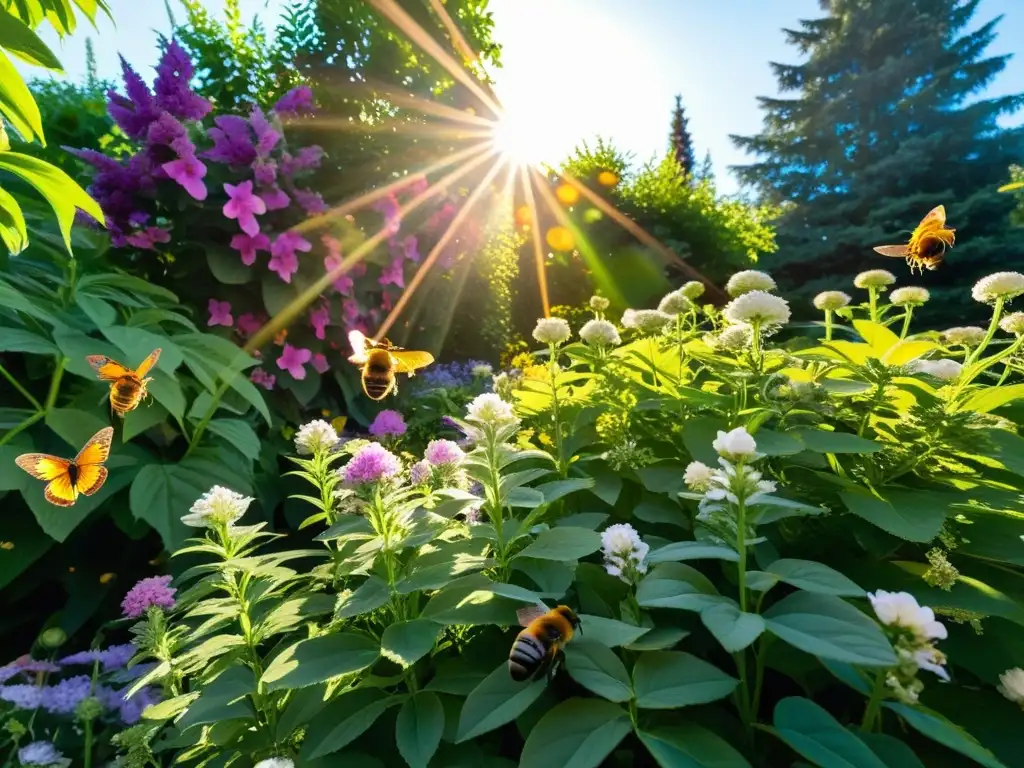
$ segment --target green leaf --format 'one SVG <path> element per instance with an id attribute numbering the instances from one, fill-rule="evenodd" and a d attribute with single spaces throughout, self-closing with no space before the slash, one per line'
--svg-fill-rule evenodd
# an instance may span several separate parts
<path id="1" fill-rule="evenodd" d="M 281 602 L 260 619 L 255 632 L 257 640 L 261 640 L 279 633 L 291 630 L 298 625 L 318 616 L 330 613 L 334 605 L 334 599 L 330 595 L 315 593 L 292 598 Z"/>
<path id="2" fill-rule="evenodd" d="M 208 430 L 222 438 L 231 446 L 240 451 L 243 455 L 252 460 L 257 460 L 261 452 L 261 443 L 255 432 L 247 422 L 237 419 L 213 419 L 208 426 Z"/>
<path id="3" fill-rule="evenodd" d="M 906 743 L 892 736 L 884 734 L 856 732 L 856 736 L 867 745 L 884 764 L 888 768 L 925 768 L 925 766 Z"/>
<path id="4" fill-rule="evenodd" d="M 0 331 L 0 352 L 14 352 L 55 356 L 60 354 L 59 348 L 44 336 L 23 329 L 2 327 Z"/>
<path id="5" fill-rule="evenodd" d="M 823 564 L 812 561 L 793 559 L 781 559 L 774 561 L 765 571 L 776 576 L 779 580 L 809 592 L 834 595 L 842 597 L 863 597 L 866 593 L 859 586 L 842 574 Z"/>
<path id="6" fill-rule="evenodd" d="M 252 673 L 248 668 L 237 666 L 228 669 L 211 683 L 204 685 L 198 697 L 189 705 L 187 710 L 175 724 L 180 733 L 193 727 L 241 717 L 250 717 L 255 714 L 248 697 L 256 692 L 255 680 Z"/>
<path id="7" fill-rule="evenodd" d="M 39 109 L 31 93 L 12 62 L 0 48 L 0 115 L 6 118 L 27 143 L 38 139 L 44 147 L 45 142 Z M 5 152 L 0 154 L 0 158 L 13 153 Z M 0 17 L 0 27 L 4 23 Z"/>
<path id="8" fill-rule="evenodd" d="M 130 509 L 136 518 L 148 522 L 161 536 L 166 547 L 171 550 L 180 545 L 189 534 L 180 520 L 196 500 L 214 485 L 223 483 L 222 478 L 208 473 L 205 466 L 191 458 L 187 458 L 176 464 L 151 464 L 142 468 L 133 480 L 129 496 Z"/>
<path id="9" fill-rule="evenodd" d="M 47 415 L 45 421 L 47 426 L 63 439 L 73 450 L 66 458 L 72 458 L 85 443 L 100 430 L 108 426 L 107 422 L 92 413 L 75 409 L 65 408 L 51 410 Z"/>
<path id="10" fill-rule="evenodd" d="M 431 759 L 439 746 L 445 723 L 444 711 L 440 701 L 435 693 L 428 691 L 420 691 L 407 698 L 398 714 L 395 733 L 396 746 L 410 768 L 426 768 Z"/>
<path id="11" fill-rule="evenodd" d="M 614 702 L 626 702 L 632 698 L 631 683 L 626 669 L 616 654 L 604 645 L 587 639 L 581 639 L 567 645 L 564 650 L 566 670 L 578 682 L 586 688 L 604 698 Z"/>
<path id="12" fill-rule="evenodd" d="M 967 757 L 986 768 L 1006 768 L 988 749 L 980 744 L 967 732 L 936 713 L 922 707 L 913 707 L 889 701 L 883 705 L 898 715 L 909 725 L 923 735 Z"/>
<path id="13" fill-rule="evenodd" d="M 0 153 L 0 170 L 5 170 L 19 176 L 35 188 L 47 201 L 56 213 L 59 225 L 67 250 L 71 252 L 71 229 L 77 209 L 81 209 L 100 222 L 106 221 L 98 204 L 89 197 L 73 179 L 57 167 L 36 158 L 18 153 Z M 6 59 L 0 51 L 0 83 L 4 82 L 3 63 Z M 3 100 L 3 86 L 0 84 L 0 105 Z"/>
<path id="14" fill-rule="evenodd" d="M 534 489 L 543 493 L 545 503 L 550 503 L 577 491 L 592 488 L 595 484 L 594 478 L 590 477 L 582 478 L 570 478 L 543 483 Z"/>
<path id="15" fill-rule="evenodd" d="M 688 653 L 669 651 L 654 651 L 641 654 L 633 669 L 633 686 L 638 707 L 650 709 L 667 709 L 707 703 L 726 697 L 733 691 L 739 681 L 723 672 L 716 667 Z"/>
<path id="16" fill-rule="evenodd" d="M 460 743 L 488 732 L 516 718 L 542 694 L 547 682 L 542 679 L 523 683 L 512 680 L 507 663 L 503 662 L 469 694 L 462 708 L 458 726 L 456 742 Z"/>
<path id="17" fill-rule="evenodd" d="M 661 768 L 750 768 L 749 762 L 725 740 L 715 733 L 695 724 L 683 721 L 673 723 L 671 727 L 663 726 L 637 730 L 637 735 Z"/>
<path id="18" fill-rule="evenodd" d="M 882 448 L 881 444 L 851 433 L 833 432 L 816 429 L 795 430 L 791 433 L 800 439 L 808 450 L 820 453 L 831 453 L 835 454 L 848 453 L 858 454 L 878 452 Z"/>
<path id="19" fill-rule="evenodd" d="M 579 614 L 582 629 L 588 641 L 592 640 L 608 647 L 624 646 L 632 643 L 649 631 L 649 628 L 635 626 L 621 621 L 588 614 Z"/>
<path id="20" fill-rule="evenodd" d="M 682 479 L 685 468 L 681 463 L 672 461 L 663 461 L 636 470 L 638 477 L 645 488 L 653 493 L 674 495 L 684 490 L 685 486 Z"/>
<path id="21" fill-rule="evenodd" d="M 574 698 L 563 702 L 548 711 L 536 724 L 526 740 L 520 759 L 520 766 L 557 766 L 561 768 L 597 768 L 631 729 L 629 717 L 623 709 L 606 701 Z"/>
<path id="22" fill-rule="evenodd" d="M 656 608 L 674 608 L 682 610 L 701 611 L 706 607 L 724 601 L 708 578 L 699 571 L 682 563 L 661 563 L 651 570 L 637 588 L 636 598 L 641 607 Z"/>
<path id="23" fill-rule="evenodd" d="M 890 349 L 898 344 L 900 340 L 896 334 L 881 324 L 867 320 L 853 320 L 853 325 L 859 334 L 872 349 L 874 356 L 880 358 Z"/>
<path id="24" fill-rule="evenodd" d="M 494 624 L 501 626 L 516 625 L 516 611 L 522 607 L 522 600 L 503 597 L 493 589 L 494 585 L 481 574 L 473 574 L 450 583 L 432 596 L 419 616 L 443 624 L 463 624 L 467 625 Z"/>
<path id="25" fill-rule="evenodd" d="M 220 284 L 239 285 L 247 283 L 255 278 L 257 271 L 241 262 L 239 252 L 230 249 L 208 245 L 205 250 L 208 265 L 212 274 Z"/>
<path id="26" fill-rule="evenodd" d="M 342 749 L 366 731 L 389 706 L 400 701 L 400 697 L 387 697 L 381 690 L 370 688 L 363 688 L 344 693 L 330 703 L 310 721 L 302 744 L 301 757 L 305 760 L 313 760 Z"/>
<path id="27" fill-rule="evenodd" d="M 442 628 L 437 623 L 423 619 L 390 623 L 385 630 L 381 639 L 381 655 L 403 667 L 408 667 L 432 651 Z"/>
<path id="28" fill-rule="evenodd" d="M 879 498 L 865 491 L 842 491 L 839 495 L 849 511 L 893 535 L 913 542 L 929 542 L 937 536 L 947 515 L 947 506 L 927 501 L 928 494 L 917 491 L 904 491 L 886 489 L 886 498 Z"/>
<path id="29" fill-rule="evenodd" d="M 654 627 L 637 640 L 625 646 L 627 650 L 638 651 L 667 650 L 672 648 L 689 635 L 689 631 L 676 627 Z"/>
<path id="30" fill-rule="evenodd" d="M 137 408 L 124 416 L 121 439 L 126 442 L 155 426 L 164 422 L 169 416 L 168 411 L 158 403 L 154 403 L 141 408 Z"/>
<path id="31" fill-rule="evenodd" d="M 827 711 L 808 699 L 797 697 L 788 697 L 777 703 L 774 713 L 774 724 L 777 734 L 799 754 L 822 768 L 886 768 L 885 764 L 877 757 L 871 749 L 832 717 Z"/>
<path id="32" fill-rule="evenodd" d="M 32 66 L 49 69 L 58 72 L 63 72 L 61 63 L 34 31 L 21 20 L 0 7 L 0 48 L 5 49 L 24 62 Z"/>
<path id="33" fill-rule="evenodd" d="M 18 255 L 27 247 L 29 242 L 25 218 L 18 201 L 4 189 L 0 188 L 0 240 L 12 255 Z M 0 151 L 8 151 L 10 146 L 4 146 L 6 136 L 2 124 L 0 124 Z"/>
<path id="34" fill-rule="evenodd" d="M 335 610 L 336 617 L 344 619 L 350 618 L 368 613 L 386 604 L 390 598 L 388 584 L 376 576 L 371 576 L 354 591 L 346 591 L 339 594 Z"/>
<path id="35" fill-rule="evenodd" d="M 542 532 L 525 548 L 518 553 L 515 557 L 530 557 L 543 560 L 576 561 L 596 551 L 601 548 L 601 536 L 596 532 L 576 527 L 557 527 Z"/>
<path id="36" fill-rule="evenodd" d="M 707 559 L 715 559 L 738 563 L 739 556 L 734 550 L 728 547 L 693 541 L 685 541 L 683 542 L 675 542 L 650 552 L 646 560 L 651 565 L 665 562 Z"/>
<path id="37" fill-rule="evenodd" d="M 728 652 L 734 653 L 744 649 L 756 640 L 766 630 L 763 618 L 756 614 L 742 612 L 730 602 L 706 607 L 701 613 L 702 622 Z"/>
<path id="38" fill-rule="evenodd" d="M 971 394 L 961 408 L 961 410 L 968 410 L 983 413 L 988 413 L 1016 400 L 1024 398 L 1024 384 L 1015 384 L 1013 385 L 996 387 L 992 386 L 987 386 Z"/>
<path id="39" fill-rule="evenodd" d="M 273 659 L 263 674 L 261 680 L 271 690 L 288 690 L 316 684 L 341 675 L 361 670 L 373 663 L 379 656 L 380 648 L 366 636 L 349 633 L 339 633 L 300 641 L 285 649 Z"/>
<path id="40" fill-rule="evenodd" d="M 788 456 L 797 454 L 805 449 L 804 444 L 792 433 L 777 432 L 767 429 L 758 429 L 754 436 L 756 441 L 758 452 L 768 456 Z"/>
<path id="41" fill-rule="evenodd" d="M 876 623 L 852 606 L 835 596 L 796 592 L 772 606 L 764 615 L 768 630 L 788 643 L 808 653 L 822 658 L 866 666 L 894 666 L 897 660 L 891 645 Z"/>

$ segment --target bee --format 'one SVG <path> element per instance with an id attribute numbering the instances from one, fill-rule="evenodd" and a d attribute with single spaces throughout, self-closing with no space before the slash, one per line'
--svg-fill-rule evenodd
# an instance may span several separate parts
<path id="1" fill-rule="evenodd" d="M 397 393 L 395 373 L 406 373 L 413 377 L 415 371 L 432 363 L 434 359 L 430 353 L 423 351 L 408 351 L 392 345 L 387 339 L 377 342 L 368 338 L 358 330 L 352 330 L 348 336 L 353 352 L 348 361 L 362 366 L 361 378 L 363 391 L 371 399 L 377 401 L 384 399 L 391 392 Z"/>
<path id="2" fill-rule="evenodd" d="M 107 427 L 97 432 L 85 445 L 72 461 L 47 454 L 32 453 L 18 456 L 14 463 L 37 479 L 48 481 L 44 493 L 45 499 L 56 506 L 67 507 L 74 505 L 80 493 L 89 496 L 99 491 L 107 478 L 108 472 L 103 463 L 108 459 L 114 428 Z"/>
<path id="3" fill-rule="evenodd" d="M 921 221 L 912 233 L 909 242 L 905 245 L 886 245 L 874 247 L 874 251 L 884 256 L 898 258 L 905 258 L 912 274 L 915 268 L 923 273 L 923 269 L 934 270 L 943 262 L 946 249 L 953 247 L 955 239 L 955 230 L 946 226 L 946 214 L 943 204 L 932 209 Z"/>
<path id="4" fill-rule="evenodd" d="M 536 678 L 546 672 L 549 681 L 557 669 L 557 662 L 563 656 L 562 648 L 571 638 L 576 630 L 582 631 L 580 619 L 573 610 L 563 604 L 549 610 L 545 605 L 540 604 L 520 609 L 516 614 L 520 624 L 524 628 L 517 636 L 509 655 L 509 671 L 513 680 L 520 682 Z"/>
<path id="5" fill-rule="evenodd" d="M 87 361 L 97 372 L 99 379 L 111 382 L 109 399 L 113 410 L 121 418 L 136 408 L 147 393 L 147 385 L 152 379 L 143 377 L 156 365 L 162 350 L 158 348 L 151 352 L 138 368 L 134 371 L 107 357 L 99 355 L 87 356 Z"/>

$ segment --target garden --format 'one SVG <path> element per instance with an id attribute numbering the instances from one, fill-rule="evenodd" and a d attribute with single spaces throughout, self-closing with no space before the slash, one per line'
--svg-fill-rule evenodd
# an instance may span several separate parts
<path id="1" fill-rule="evenodd" d="M 666 153 L 640 165 L 610 139 L 582 137 L 571 157 L 534 163 L 504 141 L 497 85 L 503 34 L 485 0 L 300 0 L 247 22 L 238 1 L 173 3 L 150 61 L 122 60 L 117 82 L 99 75 L 90 39 L 85 77 L 69 78 L 44 36 L 88 37 L 116 14 L 104 0 L 0 0 L 0 626 L 0 758 L 5 766 L 433 767 L 910 768 L 917 766 L 1024 767 L 1015 737 L 1024 707 L 1024 277 L 1019 226 L 1024 217 L 1024 133 L 991 117 L 1024 106 L 1024 96 L 962 101 L 976 87 L 949 73 L 983 65 L 996 22 L 963 32 L 978 3 L 941 2 L 910 12 L 896 0 L 824 0 L 820 18 L 788 33 L 807 61 L 775 72 L 797 107 L 764 98 L 765 132 L 732 140 L 758 158 L 737 172 L 749 189 L 732 195 L 696 156 L 681 100 L 666 127 Z M 864 70 L 856 52 L 868 33 L 898 36 L 908 55 Z M 840 117 L 849 78 L 878 78 L 878 113 Z M 927 160 L 919 142 L 939 112 L 957 128 L 930 132 Z M 936 95 L 918 86 L 927 75 L 943 82 Z"/>

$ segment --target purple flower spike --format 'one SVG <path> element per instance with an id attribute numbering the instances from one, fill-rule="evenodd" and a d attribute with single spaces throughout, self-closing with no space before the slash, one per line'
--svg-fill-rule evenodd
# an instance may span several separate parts
<path id="1" fill-rule="evenodd" d="M 41 706 L 49 712 L 55 714 L 71 714 L 82 700 L 89 696 L 92 686 L 91 676 L 86 675 L 81 675 L 63 680 L 52 686 L 48 686 L 41 689 Z"/>
<path id="2" fill-rule="evenodd" d="M 250 115 L 249 122 L 257 139 L 256 148 L 257 154 L 261 157 L 267 157 L 281 139 L 281 134 L 277 131 L 273 127 L 259 107 L 255 107 Z"/>
<path id="3" fill-rule="evenodd" d="M 273 110 L 280 114 L 299 114 L 313 111 L 313 95 L 311 89 L 307 86 L 303 85 L 290 90 L 279 99 L 275 104 Z"/>
<path id="4" fill-rule="evenodd" d="M 320 194 L 309 190 L 297 189 L 292 193 L 298 203 L 309 216 L 317 215 L 327 211 L 328 207 Z"/>
<path id="5" fill-rule="evenodd" d="M 145 136 L 150 124 L 159 118 L 160 111 L 144 81 L 131 67 L 122 56 L 121 63 L 127 98 L 112 91 L 108 92 L 108 112 L 123 131 L 131 138 L 140 139 Z"/>
<path id="6" fill-rule="evenodd" d="M 232 115 L 218 116 L 214 121 L 216 126 L 207 132 L 208 137 L 214 141 L 214 147 L 202 154 L 204 158 L 218 162 L 238 166 L 248 166 L 257 158 L 257 152 L 252 143 L 252 136 L 249 124 L 244 118 Z"/>
<path id="7" fill-rule="evenodd" d="M 194 68 L 187 54 L 173 38 L 167 45 L 157 69 L 158 75 L 154 85 L 157 106 L 165 110 L 175 117 L 184 120 L 199 120 L 206 116 L 212 109 L 211 103 L 191 90 L 190 83 L 194 73 Z"/>

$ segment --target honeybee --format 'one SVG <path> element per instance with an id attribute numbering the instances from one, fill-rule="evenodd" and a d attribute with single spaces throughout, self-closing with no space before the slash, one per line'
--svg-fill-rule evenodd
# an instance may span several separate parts
<path id="1" fill-rule="evenodd" d="M 898 258 L 905 258 L 912 274 L 915 268 L 923 273 L 923 269 L 934 270 L 943 262 L 946 249 L 953 247 L 955 239 L 955 230 L 946 226 L 946 214 L 943 204 L 932 209 L 912 232 L 909 242 L 905 245 L 886 245 L 874 247 L 874 251 L 884 256 Z"/>
<path id="2" fill-rule="evenodd" d="M 358 330 L 352 330 L 348 336 L 353 353 L 348 359 L 351 362 L 362 366 L 361 380 L 364 393 L 371 399 L 377 401 L 384 399 L 387 395 L 397 391 L 395 373 L 405 373 L 413 376 L 415 371 L 432 363 L 434 359 L 430 353 L 423 351 L 410 351 L 392 345 L 387 339 L 377 342 L 368 338 Z"/>
<path id="3" fill-rule="evenodd" d="M 549 610 L 546 606 L 539 604 L 517 610 L 517 617 L 523 629 L 517 636 L 509 655 L 509 671 L 513 680 L 520 682 L 535 678 L 546 672 L 549 681 L 557 668 L 557 661 L 562 655 L 562 648 L 571 638 L 576 630 L 582 631 L 580 619 L 573 610 L 563 604 Z"/>
<path id="4" fill-rule="evenodd" d="M 151 352 L 135 371 L 134 371 L 107 357 L 99 355 L 93 355 L 86 358 L 89 364 L 97 371 L 99 379 L 111 382 L 109 399 L 113 410 L 122 418 L 129 412 L 135 409 L 147 393 L 147 385 L 152 379 L 143 377 L 156 365 L 162 350 L 158 348 Z"/>
<path id="5" fill-rule="evenodd" d="M 47 454 L 32 453 L 20 455 L 15 460 L 16 464 L 36 479 L 49 481 L 43 493 L 47 501 L 60 507 L 71 507 L 76 501 L 79 494 L 92 495 L 102 487 L 109 473 L 102 464 L 108 459 L 114 428 L 107 427 L 97 432 L 85 445 L 72 461 Z"/>

